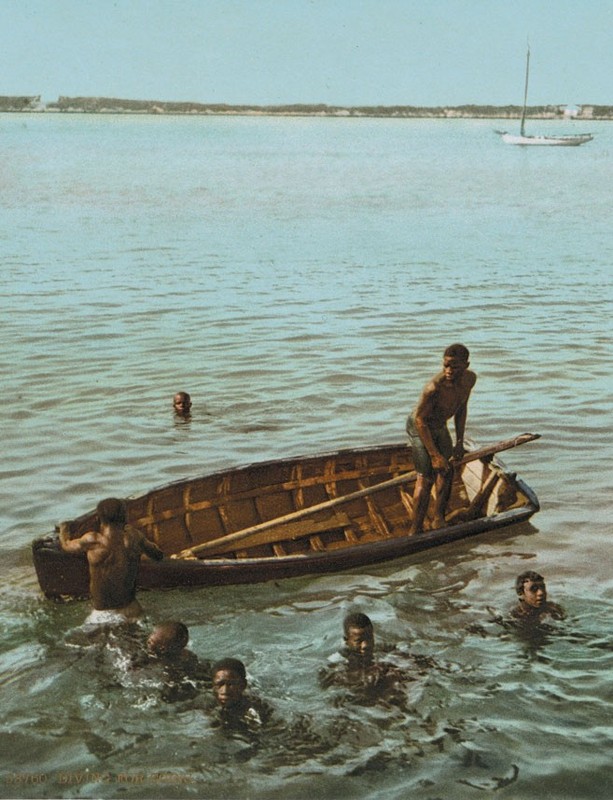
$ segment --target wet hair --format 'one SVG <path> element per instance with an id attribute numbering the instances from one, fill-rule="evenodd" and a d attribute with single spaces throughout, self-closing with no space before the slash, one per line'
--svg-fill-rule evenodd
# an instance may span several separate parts
<path id="1" fill-rule="evenodd" d="M 153 631 L 150 637 L 154 639 L 151 649 L 157 653 L 180 653 L 187 646 L 189 639 L 189 635 L 187 627 L 184 623 L 176 621 L 171 621 L 157 625 Z"/>
<path id="2" fill-rule="evenodd" d="M 444 352 L 444 357 L 449 357 L 456 358 L 464 362 L 469 362 L 469 349 L 462 344 L 458 343 L 454 343 L 446 348 Z"/>
<path id="3" fill-rule="evenodd" d="M 347 634 L 350 628 L 361 628 L 359 629 L 373 628 L 372 622 L 368 616 L 360 612 L 354 612 L 349 614 L 344 618 L 343 625 L 344 633 Z"/>
<path id="4" fill-rule="evenodd" d="M 524 590 L 523 589 L 524 585 L 527 581 L 536 582 L 544 582 L 543 576 L 538 573 L 534 571 L 526 571 L 517 576 L 516 581 L 516 590 L 517 594 L 521 596 Z"/>
<path id="5" fill-rule="evenodd" d="M 99 502 L 96 509 L 99 519 L 102 524 L 126 524 L 126 508 L 123 500 L 115 498 L 108 498 Z"/>
<path id="6" fill-rule="evenodd" d="M 185 402 L 191 405 L 191 398 L 189 393 L 182 391 L 178 391 L 173 396 L 173 405 L 177 399 Z"/>
<path id="7" fill-rule="evenodd" d="M 234 673 L 244 680 L 246 681 L 246 668 L 242 661 L 232 658 L 224 658 L 214 663 L 212 667 L 211 674 L 213 678 L 219 671 L 230 671 Z"/>

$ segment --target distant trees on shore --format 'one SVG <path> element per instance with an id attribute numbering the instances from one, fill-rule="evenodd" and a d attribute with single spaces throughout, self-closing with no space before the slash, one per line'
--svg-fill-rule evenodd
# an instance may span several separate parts
<path id="1" fill-rule="evenodd" d="M 216 104 L 139 100 L 97 97 L 72 97 L 60 96 L 57 101 L 42 104 L 40 95 L 30 96 L 0 96 L 0 112 L 117 113 L 150 114 L 237 115 L 324 116 L 351 117 L 442 118 L 477 118 L 512 119 L 521 117 L 522 107 L 515 105 L 500 106 L 484 105 L 437 106 L 433 107 L 411 106 L 331 106 L 324 104 L 296 104 L 269 106 Z M 569 115 L 567 106 L 562 105 L 528 106 L 527 116 L 531 118 L 550 119 L 613 119 L 613 106 L 585 105 L 573 108 L 573 113 Z"/>

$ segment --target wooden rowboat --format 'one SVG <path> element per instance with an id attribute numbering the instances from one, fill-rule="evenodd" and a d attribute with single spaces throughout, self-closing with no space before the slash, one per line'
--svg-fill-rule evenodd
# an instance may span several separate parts
<path id="1" fill-rule="evenodd" d="M 415 475 L 411 449 L 404 443 L 345 450 L 306 457 L 263 462 L 172 483 L 126 501 L 128 522 L 139 528 L 162 549 L 166 558 L 157 562 L 142 558 L 138 586 L 143 589 L 252 583 L 311 574 L 335 572 L 402 557 L 449 542 L 525 521 L 540 508 L 535 493 L 496 459 L 494 454 L 540 437 L 534 433 L 523 435 L 468 453 L 456 467 L 445 528 L 431 529 L 433 502 L 429 510 L 422 533 L 408 537 L 412 516 L 412 494 Z M 48 598 L 85 597 L 88 593 L 88 568 L 85 556 L 63 553 L 56 535 L 33 541 L 33 559 L 41 589 Z M 96 527 L 94 510 L 70 521 L 72 538 Z"/>

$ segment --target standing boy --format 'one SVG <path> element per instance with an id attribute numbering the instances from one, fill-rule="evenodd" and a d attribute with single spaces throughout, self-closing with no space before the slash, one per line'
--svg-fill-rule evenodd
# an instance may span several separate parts
<path id="1" fill-rule="evenodd" d="M 422 532 L 424 520 L 428 509 L 432 485 L 436 490 L 436 504 L 432 528 L 445 526 L 445 511 L 450 493 L 453 474 L 452 459 L 460 460 L 464 454 L 463 444 L 467 415 L 468 399 L 477 379 L 475 373 L 469 370 L 469 351 L 463 344 L 453 344 L 444 351 L 442 370 L 427 383 L 414 410 L 407 419 L 407 431 L 411 443 L 417 477 L 414 492 L 414 516 L 409 535 Z M 446 422 L 453 417 L 457 442 L 454 448 Z"/>

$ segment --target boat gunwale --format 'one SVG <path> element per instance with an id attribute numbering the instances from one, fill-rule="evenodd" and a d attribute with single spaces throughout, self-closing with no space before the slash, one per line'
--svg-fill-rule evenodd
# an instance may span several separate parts
<path id="1" fill-rule="evenodd" d="M 127 496 L 126 500 L 137 500 L 159 491 L 177 487 L 183 484 L 193 483 L 205 479 L 220 477 L 233 473 L 245 472 L 255 468 L 265 468 L 271 466 L 279 466 L 295 462 L 300 463 L 334 457 L 397 449 L 409 449 L 410 445 L 406 441 L 375 445 L 367 445 L 362 447 L 346 448 L 339 450 L 324 451 L 319 453 L 305 455 L 287 456 L 280 458 L 273 458 L 263 461 L 258 461 L 231 466 L 219 469 L 213 472 L 190 476 L 174 480 L 168 483 L 159 485 L 142 493 Z"/>

